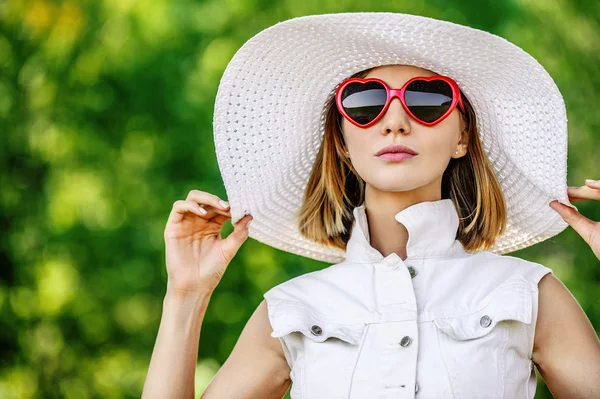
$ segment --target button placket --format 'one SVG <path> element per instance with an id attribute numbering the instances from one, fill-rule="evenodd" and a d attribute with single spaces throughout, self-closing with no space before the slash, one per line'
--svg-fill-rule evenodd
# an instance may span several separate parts
<path id="1" fill-rule="evenodd" d="M 379 378 L 387 392 L 385 397 L 403 397 L 407 395 L 412 396 L 416 380 L 418 348 L 418 326 L 416 320 L 409 316 L 406 320 L 400 321 L 390 321 L 386 323 L 378 324 L 378 337 L 380 342 L 386 346 L 373 357 L 377 356 L 377 371 Z"/>
<path id="2" fill-rule="evenodd" d="M 376 293 L 377 296 L 376 301 L 378 303 L 380 312 L 388 306 L 392 306 L 405 305 L 404 309 L 412 308 L 416 310 L 416 299 L 414 295 L 414 289 L 412 280 L 409 273 L 402 270 L 404 267 L 408 272 L 407 266 L 401 261 L 396 261 L 395 258 L 386 258 L 380 263 L 376 265 L 375 279 Z"/>
<path id="3" fill-rule="evenodd" d="M 418 341 L 417 308 L 412 278 L 416 275 L 416 268 L 410 267 L 398 255 L 393 255 L 375 264 L 375 293 L 378 312 L 382 315 L 382 323 L 378 324 L 382 340 L 387 348 L 384 352 L 378 354 L 378 374 L 383 388 L 390 391 L 386 393 L 390 398 L 399 394 L 412 396 L 415 388 L 418 349 L 417 345 Z"/>

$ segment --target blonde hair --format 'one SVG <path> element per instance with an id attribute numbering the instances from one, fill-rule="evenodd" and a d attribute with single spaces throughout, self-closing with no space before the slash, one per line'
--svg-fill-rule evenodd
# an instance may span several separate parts
<path id="1" fill-rule="evenodd" d="M 321 245 L 345 250 L 354 218 L 352 209 L 364 203 L 365 183 L 345 155 L 345 146 L 341 128 L 342 116 L 337 109 L 334 94 L 326 101 L 325 110 L 324 136 L 309 178 L 298 215 L 299 230 L 304 237 Z M 457 237 L 465 250 L 470 252 L 489 249 L 505 230 L 507 217 L 504 196 L 479 138 L 474 110 L 467 98 L 461 90 L 461 94 L 465 107 L 465 113 L 460 112 L 462 128 L 468 139 L 467 154 L 460 158 L 452 158 L 443 174 L 441 190 L 442 199 L 450 198 L 456 207 L 459 218 Z M 351 77 L 365 77 L 373 68 L 355 74 Z"/>

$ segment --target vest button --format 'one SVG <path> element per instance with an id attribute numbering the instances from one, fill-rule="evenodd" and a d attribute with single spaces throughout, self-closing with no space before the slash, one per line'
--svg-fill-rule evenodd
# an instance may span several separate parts
<path id="1" fill-rule="evenodd" d="M 311 328 L 311 332 L 312 334 L 317 336 L 322 334 L 322 330 L 320 326 L 316 325 L 313 325 Z"/>
<path id="2" fill-rule="evenodd" d="M 419 386 L 416 382 L 415 384 L 415 393 L 417 393 L 419 389 Z"/>
<path id="3" fill-rule="evenodd" d="M 411 278 L 414 278 L 418 273 L 416 269 L 412 266 L 408 266 L 408 270 L 411 276 Z"/>
<path id="4" fill-rule="evenodd" d="M 490 326 L 492 321 L 490 317 L 488 315 L 484 315 L 480 320 L 480 325 L 483 327 L 488 327 Z"/>
<path id="5" fill-rule="evenodd" d="M 401 339 L 400 344 L 403 347 L 407 347 L 411 344 L 412 340 L 411 337 L 407 336 L 405 336 Z"/>

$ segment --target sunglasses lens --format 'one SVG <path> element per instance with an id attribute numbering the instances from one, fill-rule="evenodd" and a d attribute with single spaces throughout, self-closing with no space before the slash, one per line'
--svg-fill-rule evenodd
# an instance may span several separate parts
<path id="1" fill-rule="evenodd" d="M 404 94 L 404 98 L 407 106 L 414 116 L 424 122 L 431 123 L 442 117 L 450 107 L 453 99 L 453 94 L 451 86 L 447 82 L 440 80 L 427 81 L 421 80 L 416 80 L 407 86 Z"/>
<path id="2" fill-rule="evenodd" d="M 342 103 L 344 110 L 349 117 L 357 123 L 362 125 L 367 124 L 375 119 L 381 112 L 386 104 L 387 94 L 385 87 L 379 82 L 370 81 L 365 83 L 357 82 L 352 82 L 345 87 L 341 95 Z"/>

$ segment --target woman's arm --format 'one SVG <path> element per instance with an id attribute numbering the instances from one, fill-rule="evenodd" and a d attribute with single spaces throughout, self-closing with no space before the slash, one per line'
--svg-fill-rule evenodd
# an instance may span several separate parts
<path id="1" fill-rule="evenodd" d="M 205 399 L 222 399 L 226 398 L 247 399 L 282 399 L 290 385 L 290 371 L 280 341 L 270 335 L 272 330 L 268 317 L 266 302 L 263 300 L 252 315 L 243 330 L 231 354 L 211 382 L 201 397 Z M 178 295 L 168 289 L 163 304 L 163 313 L 156 342 L 152 356 L 142 395 L 142 399 L 159 398 L 194 398 L 194 380 L 201 325 L 211 296 L 203 295 Z"/>
<path id="2" fill-rule="evenodd" d="M 244 328 L 229 357 L 210 383 L 201 398 L 206 399 L 222 399 L 226 398 L 245 399 L 281 399 L 286 393 L 291 383 L 290 370 L 283 351 L 282 345 L 278 338 L 271 337 L 272 329 L 268 317 L 266 300 L 262 300 Z"/>
<path id="3" fill-rule="evenodd" d="M 564 284 L 553 275 L 549 274 L 542 278 L 539 284 L 539 311 L 534 341 L 533 360 L 552 394 L 557 398 L 600 398 L 600 342 L 594 329 L 583 310 Z M 580 214 L 576 209 L 567 206 L 557 201 L 553 201 L 549 204 L 588 244 L 596 256 L 600 260 L 600 222 L 593 221 Z M 568 187 L 568 196 L 570 203 L 585 200 L 600 200 L 600 180 L 586 180 L 585 185 L 580 187 Z"/>
<path id="4" fill-rule="evenodd" d="M 238 250 L 249 236 L 248 226 L 252 216 L 247 214 L 234 224 L 234 230 L 224 239 L 221 234 L 222 226 L 231 216 L 228 204 L 215 195 L 197 190 L 191 190 L 185 200 L 175 200 L 164 231 L 167 276 L 167 292 L 163 302 L 163 311 L 158 334 L 142 394 L 142 398 L 193 398 L 195 370 L 202 322 L 211 296 Z M 210 395 L 216 398 L 281 398 L 287 389 L 290 370 L 284 357 L 283 348 L 278 340 L 270 336 L 271 328 L 263 300 L 245 327 L 230 357 L 211 384 Z"/>
<path id="5" fill-rule="evenodd" d="M 593 399 L 600 398 L 600 342 L 594 329 L 586 315 L 576 300 L 560 280 L 551 274 L 547 274 L 539 281 L 539 307 L 532 358 L 549 389 L 555 398 L 582 399 Z"/>
<path id="6" fill-rule="evenodd" d="M 210 299 L 210 294 L 200 295 L 178 294 L 168 287 L 163 303 L 163 311 L 158 333 L 142 395 L 143 399 L 158 398 L 194 398 L 194 382 L 201 325 Z"/>

